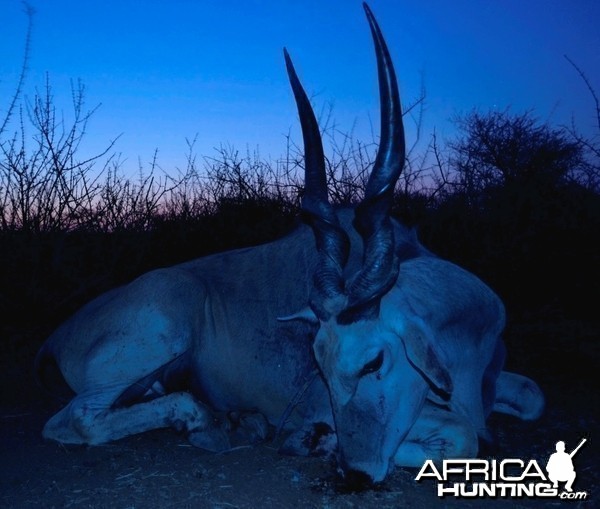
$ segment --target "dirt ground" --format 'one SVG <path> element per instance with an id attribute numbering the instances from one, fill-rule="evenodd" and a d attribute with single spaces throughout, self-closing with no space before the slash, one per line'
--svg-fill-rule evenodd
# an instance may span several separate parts
<path id="1" fill-rule="evenodd" d="M 66 447 L 42 440 L 41 433 L 42 425 L 60 406 L 37 387 L 31 375 L 33 348 L 16 347 L 1 358 L 0 391 L 0 508 L 271 508 L 414 508 L 449 507 L 600 507 L 598 453 L 593 439 L 598 431 L 598 395 L 596 387 L 598 368 L 597 358 L 584 351 L 567 352 L 553 359 L 549 357 L 524 359 L 521 352 L 522 366 L 530 366 L 526 372 L 541 385 L 547 396 L 547 410 L 539 421 L 526 423 L 504 416 L 492 416 L 490 423 L 498 438 L 499 448 L 493 455 L 498 459 L 510 458 L 535 459 L 544 466 L 557 440 L 565 440 L 568 450 L 586 436 L 589 441 L 578 453 L 574 461 L 578 476 L 574 490 L 587 492 L 587 501 L 571 501 L 522 499 L 470 500 L 438 497 L 434 481 L 415 482 L 416 469 L 398 469 L 377 489 L 359 493 L 344 493 L 339 490 L 334 477 L 335 467 L 331 462 L 315 458 L 286 457 L 277 454 L 277 442 L 250 447 L 241 447 L 228 453 L 216 455 L 203 452 L 189 445 L 184 437 L 170 430 L 159 430 L 132 437 L 101 447 Z"/>

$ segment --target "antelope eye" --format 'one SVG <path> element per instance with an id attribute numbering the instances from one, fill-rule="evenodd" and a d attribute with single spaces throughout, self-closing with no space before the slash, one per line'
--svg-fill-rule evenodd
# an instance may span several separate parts
<path id="1" fill-rule="evenodd" d="M 359 374 L 361 377 L 366 375 L 378 371 L 382 367 L 383 361 L 383 351 L 380 351 L 374 359 L 365 364 Z"/>

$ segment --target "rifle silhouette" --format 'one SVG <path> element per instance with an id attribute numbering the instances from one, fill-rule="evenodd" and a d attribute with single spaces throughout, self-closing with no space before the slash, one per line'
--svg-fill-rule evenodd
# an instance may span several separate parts
<path id="1" fill-rule="evenodd" d="M 569 456 L 572 458 L 584 444 L 587 440 L 586 438 L 583 438 L 574 450 L 569 453 Z"/>

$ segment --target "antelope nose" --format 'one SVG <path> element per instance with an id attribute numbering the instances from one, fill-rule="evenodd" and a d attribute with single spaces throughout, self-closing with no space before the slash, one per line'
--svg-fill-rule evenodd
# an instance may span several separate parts
<path id="1" fill-rule="evenodd" d="M 359 470 L 350 469 L 348 470 L 344 470 L 340 485 L 340 491 L 349 492 L 358 492 L 367 490 L 372 488 L 374 484 L 372 477 L 366 473 Z"/>

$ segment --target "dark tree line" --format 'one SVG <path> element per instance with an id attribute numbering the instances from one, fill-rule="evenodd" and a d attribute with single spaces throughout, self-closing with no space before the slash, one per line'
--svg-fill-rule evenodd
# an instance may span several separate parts
<path id="1" fill-rule="evenodd" d="M 119 169 L 118 161 L 109 157 L 103 171 L 95 172 L 94 161 L 78 164 L 72 135 L 37 137 L 33 155 L 27 158 L 25 144 L 15 148 L 15 138 L 2 140 L 1 179 L 0 311 L 9 325 L 26 305 L 40 322 L 54 326 L 94 295 L 128 281 L 147 270 L 223 250 L 267 242 L 289 231 L 295 225 L 302 186 L 302 154 L 291 149 L 287 158 L 275 163 L 263 161 L 255 154 L 241 154 L 231 147 L 222 148 L 200 168 L 191 141 L 187 168 L 175 178 L 155 175 L 161 170 L 156 162 L 135 181 L 128 180 Z M 511 319 L 543 320 L 548 312 L 557 320 L 591 320 L 596 315 L 592 301 L 598 301 L 598 254 L 592 246 L 600 226 L 600 198 L 585 146 L 566 131 L 538 123 L 530 114 L 515 115 L 509 112 L 471 113 L 457 121 L 460 134 L 444 149 L 437 149 L 430 174 L 444 176 L 431 188 L 398 186 L 394 210 L 399 219 L 416 227 L 423 242 L 435 252 L 475 272 L 499 292 L 508 305 Z M 364 145 L 349 144 L 350 149 L 363 151 L 360 157 L 341 154 L 329 160 L 331 200 L 345 205 L 360 197 L 373 157 Z M 64 147 L 70 167 L 47 155 L 39 156 L 42 145 L 48 155 Z M 331 164 L 345 157 L 341 176 Z M 55 126 L 46 120 L 37 124 L 38 129 Z M 48 139 L 64 143 L 54 149 Z M 415 171 L 413 162 L 408 161 L 407 172 Z M 357 165 L 355 161 L 366 161 L 366 166 Z"/>

